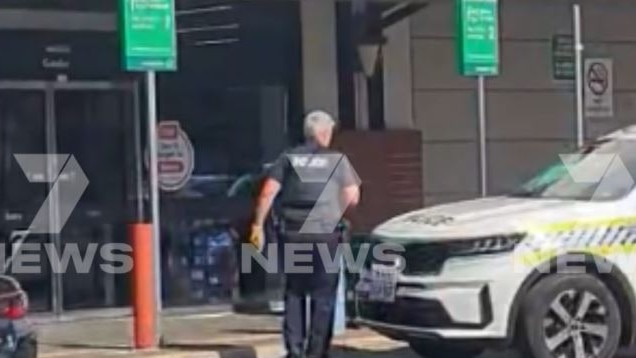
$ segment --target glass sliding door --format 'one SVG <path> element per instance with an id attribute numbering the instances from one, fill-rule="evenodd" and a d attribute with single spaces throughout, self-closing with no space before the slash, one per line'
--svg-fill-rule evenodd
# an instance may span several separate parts
<path id="1" fill-rule="evenodd" d="M 56 140 L 57 153 L 72 154 L 89 183 L 60 235 L 60 244 L 64 249 L 77 251 L 83 259 L 92 261 L 87 266 L 69 265 L 62 277 L 62 294 L 63 310 L 126 306 L 129 301 L 128 273 L 116 274 L 103 270 L 102 265 L 109 263 L 105 252 L 113 252 L 104 245 L 127 244 L 126 228 L 131 208 L 128 199 L 128 176 L 136 170 L 129 159 L 135 156 L 129 145 L 134 134 L 133 123 L 134 114 L 133 95 L 131 91 L 122 89 L 84 88 L 80 87 L 70 89 L 56 89 L 54 93 Z M 68 185 L 78 185 L 72 182 L 76 173 L 70 173 Z"/>
<path id="2" fill-rule="evenodd" d="M 0 269 L 15 252 L 11 240 L 24 237 L 24 243 L 39 245 L 37 249 L 22 250 L 20 256 L 29 262 L 19 264 L 14 261 L 8 272 L 16 277 L 28 292 L 33 311 L 51 311 L 57 314 L 70 310 L 127 306 L 129 301 L 129 272 L 117 273 L 103 269 L 102 264 L 112 264 L 113 255 L 124 253 L 116 248 L 103 249 L 105 245 L 127 244 L 126 226 L 135 209 L 141 184 L 139 125 L 134 126 L 138 115 L 136 89 L 133 85 L 107 82 L 79 82 L 57 83 L 32 81 L 14 82 L 0 81 L 0 245 L 0 255 L 4 251 L 5 259 L 0 261 Z M 40 210 L 48 202 L 45 233 L 25 233 Z M 17 160 L 16 155 L 35 155 L 41 158 L 38 165 L 25 165 Z M 80 185 L 87 185 L 79 197 L 67 195 Z M 52 160 L 49 154 L 55 154 L 57 159 Z M 48 196 L 55 200 L 47 201 Z"/>
<path id="3" fill-rule="evenodd" d="M 33 219 L 44 203 L 49 191 L 49 184 L 41 182 L 37 184 L 38 178 L 46 178 L 47 166 L 25 168 L 24 171 L 16 159 L 16 155 L 27 154 L 43 154 L 47 152 L 47 136 L 46 93 L 43 85 L 34 84 L 30 86 L 18 87 L 11 89 L 6 86 L 0 89 L 0 218 L 1 239 L 6 260 L 0 264 L 5 264 L 14 253 L 12 239 L 22 237 L 18 233 L 28 229 Z M 15 261 L 7 268 L 21 283 L 29 294 L 32 311 L 48 311 L 52 310 L 53 280 L 50 263 L 42 245 L 42 250 L 28 251 L 28 255 L 37 255 L 38 259 L 37 263 L 30 259 L 28 264 L 23 265 Z M 47 234 L 30 234 L 25 242 L 31 244 L 51 244 L 51 237 Z"/>

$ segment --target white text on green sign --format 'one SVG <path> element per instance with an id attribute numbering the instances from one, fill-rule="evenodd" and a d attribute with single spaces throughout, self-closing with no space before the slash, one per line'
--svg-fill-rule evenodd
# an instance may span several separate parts
<path id="1" fill-rule="evenodd" d="M 498 17 L 498 0 L 456 0 L 457 12 L 457 39 L 459 70 L 462 75 L 469 76 L 490 76 L 499 74 L 499 40 Z"/>
<path id="2" fill-rule="evenodd" d="M 174 4 L 173 0 L 121 0 L 123 56 L 125 69 L 133 71 L 147 71 L 154 70 L 158 71 L 175 70 L 177 53 Z"/>

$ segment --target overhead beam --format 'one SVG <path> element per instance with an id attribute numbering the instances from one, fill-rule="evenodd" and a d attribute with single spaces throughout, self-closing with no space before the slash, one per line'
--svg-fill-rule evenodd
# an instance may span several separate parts
<path id="1" fill-rule="evenodd" d="M 385 12 L 382 17 L 382 28 L 385 29 L 413 15 L 429 5 L 427 2 L 420 2 L 422 1 L 415 2 L 411 1 L 399 4 Z"/>
<path id="2" fill-rule="evenodd" d="M 112 32 L 117 30 L 117 18 L 115 14 L 111 13 L 102 13 L 74 11 L 37 10 L 15 9 L 4 9 L 0 11 L 0 29 L 5 30 L 47 30 L 70 31 L 87 31 Z"/>

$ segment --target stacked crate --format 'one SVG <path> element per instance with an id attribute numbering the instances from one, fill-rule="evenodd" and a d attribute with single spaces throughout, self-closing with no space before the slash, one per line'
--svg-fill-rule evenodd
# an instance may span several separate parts
<path id="1" fill-rule="evenodd" d="M 191 235 L 190 260 L 190 275 L 192 298 L 198 302 L 214 304 L 219 303 L 227 303 L 231 301 L 236 281 L 236 273 L 237 267 L 236 263 L 235 240 L 231 231 L 227 228 L 212 227 L 199 229 Z"/>

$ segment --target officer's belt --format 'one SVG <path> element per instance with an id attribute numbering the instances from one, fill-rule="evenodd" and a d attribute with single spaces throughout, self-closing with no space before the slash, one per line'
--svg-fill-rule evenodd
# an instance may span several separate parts
<path id="1" fill-rule="evenodd" d="M 282 220 L 287 222 L 294 223 L 303 223 L 308 217 L 313 207 L 289 206 L 285 206 L 281 208 L 281 216 Z"/>

